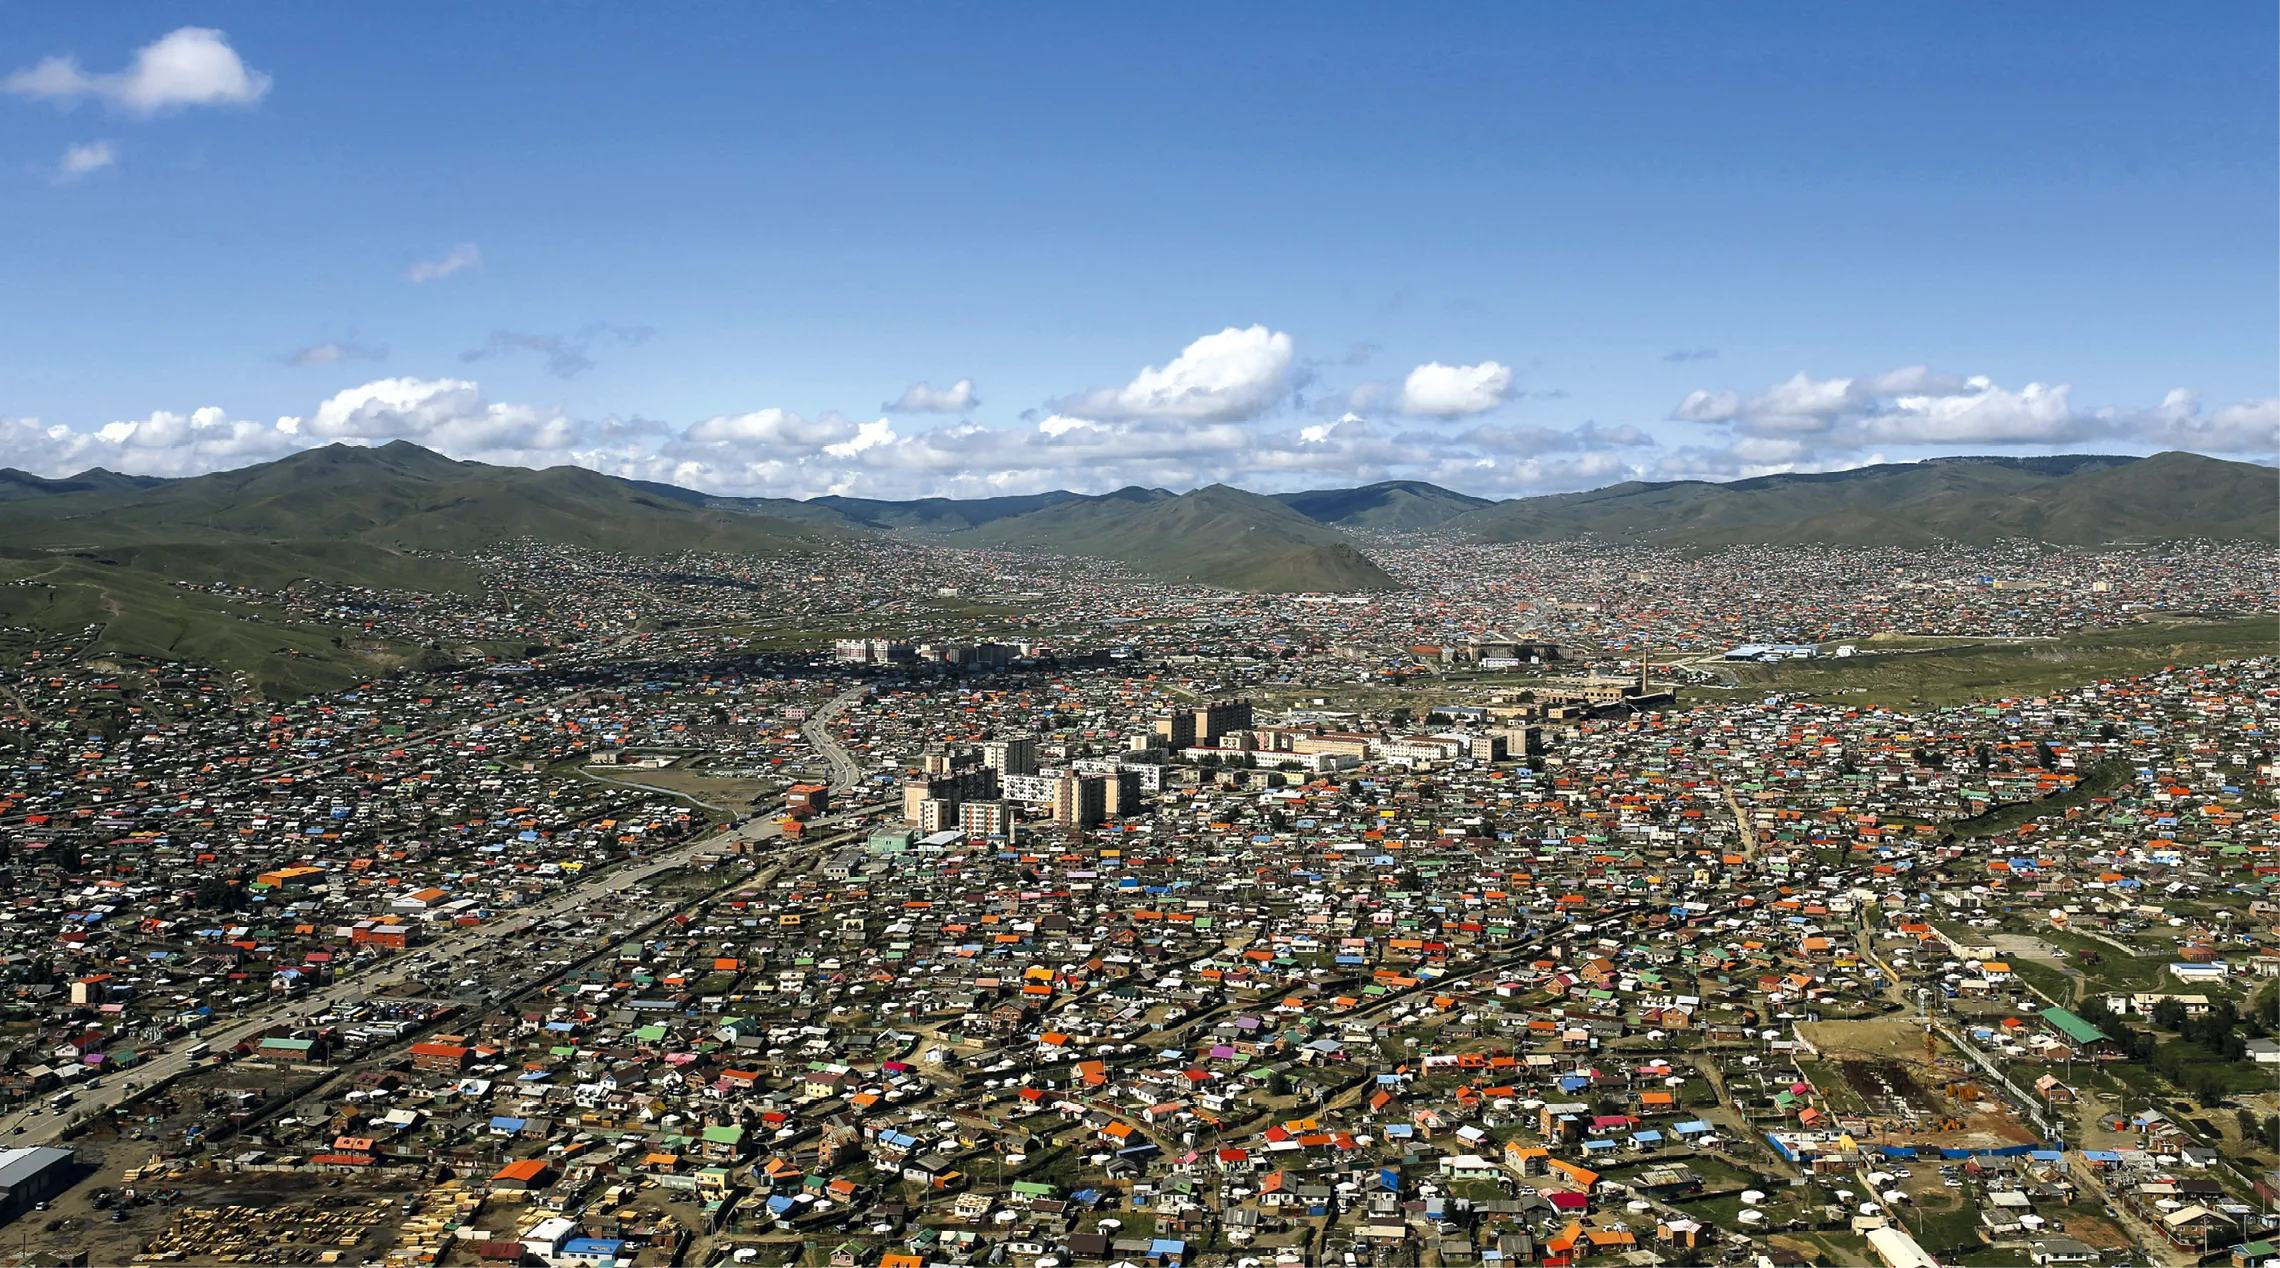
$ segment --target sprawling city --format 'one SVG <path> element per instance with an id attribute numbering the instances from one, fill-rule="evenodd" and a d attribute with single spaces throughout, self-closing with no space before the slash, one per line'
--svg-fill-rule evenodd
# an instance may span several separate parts
<path id="1" fill-rule="evenodd" d="M 1905 1244 L 1963 1263 L 2082 1262 L 2137 1247 L 2172 1265 L 2263 1240 L 2277 1184 L 2280 774 L 2280 551 L 2204 541 L 2104 550 L 1783 548 L 1780 593 L 1760 589 L 1775 551 L 1448 543 L 1413 534 L 1357 535 L 1399 590 L 1256 594 L 1169 583 L 1062 556 L 862 541 L 776 555 L 629 556 L 518 541 L 449 561 L 483 577 L 470 595 L 295 585 L 225 594 L 238 618 L 432 645 L 455 662 L 292 695 L 243 670 L 90 648 L 98 628 L 5 631 L 6 1123 L 32 1228 L 113 1262 L 654 1263 L 1544 1263 L 1646 1253 L 1665 1263 L 1852 1261 Z"/>
<path id="2" fill-rule="evenodd" d="M 331 1264 L 350 1268 L 1746 1268 L 2280 1268 L 2280 248 L 2280 14 L 2267 7 L 1597 8 L 1048 9 L 902 5 L 232 8 L 15 9 L 0 33 L 0 273 L 14 302 L 0 307 L 0 1268 Z"/>

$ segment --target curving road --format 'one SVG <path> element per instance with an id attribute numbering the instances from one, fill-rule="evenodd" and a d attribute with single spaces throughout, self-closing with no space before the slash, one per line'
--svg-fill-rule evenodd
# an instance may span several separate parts
<path id="1" fill-rule="evenodd" d="M 860 781 L 861 773 L 848 750 L 831 735 L 828 724 L 851 704 L 869 693 L 869 685 L 859 685 L 848 688 L 818 708 L 802 726 L 802 736 L 825 757 L 831 768 L 830 786 L 835 790 L 853 787 Z"/>

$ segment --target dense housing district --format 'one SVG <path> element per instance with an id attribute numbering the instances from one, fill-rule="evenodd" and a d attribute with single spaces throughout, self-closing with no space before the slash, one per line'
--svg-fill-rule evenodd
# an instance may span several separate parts
<path id="1" fill-rule="evenodd" d="M 0 1218 L 0 1262 L 657 1265 L 1408 1265 L 2265 1263 L 2280 1256 L 2279 666 L 2270 635 L 2280 563 L 2269 548 L 2191 543 L 2117 550 L 1465 546 L 1386 535 L 1370 557 L 1407 588 L 1373 595 L 1248 595 L 1151 580 L 1091 561 L 863 540 L 788 556 L 640 559 L 521 542 L 453 560 L 490 578 L 482 596 L 218 586 L 238 611 L 433 646 L 449 664 L 285 695 L 224 667 L 90 652 L 69 634 L 0 631 Z"/>

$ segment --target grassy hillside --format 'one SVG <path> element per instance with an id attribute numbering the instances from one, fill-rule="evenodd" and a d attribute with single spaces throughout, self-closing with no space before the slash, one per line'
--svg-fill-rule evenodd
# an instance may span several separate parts
<path id="1" fill-rule="evenodd" d="M 1019 516 L 1008 517 L 946 539 L 952 544 L 1024 548 L 1120 561 L 1164 579 L 1259 592 L 1338 591 L 1392 589 L 1396 583 L 1333 528 L 1317 522 L 1273 499 L 1216 484 L 1176 497 L 1109 496 L 1064 502 Z"/>
<path id="2" fill-rule="evenodd" d="M 467 564 L 429 554 L 412 554 L 362 542 L 301 540 L 281 543 L 248 541 L 162 542 L 90 547 L 74 551 L 38 551 L 45 556 L 63 552 L 101 563 L 154 572 L 168 579 L 202 583 L 223 582 L 273 591 L 305 580 L 378 589 L 480 595 L 484 589 L 482 573 Z"/>
<path id="3" fill-rule="evenodd" d="M 957 532 L 1064 503 L 1082 499 L 1082 495 L 1057 490 L 1039 494 L 977 499 L 927 498 L 901 502 L 833 496 L 817 497 L 806 504 L 834 510 L 854 523 L 875 530 L 930 533 Z M 1130 500 L 1172 496 L 1162 490 L 1124 490 L 1105 496 Z"/>
<path id="4" fill-rule="evenodd" d="M 18 476 L 0 501 L 0 619 L 17 642 L 57 640 L 126 656 L 198 662 L 246 671 L 269 690 L 288 693 L 360 681 L 428 658 L 422 650 L 281 621 L 278 608 L 256 609 L 172 582 L 224 582 L 273 591 L 306 580 L 351 587 L 480 595 L 484 580 L 475 569 L 441 556 L 521 538 L 645 556 L 695 550 L 772 554 L 848 530 L 704 508 L 580 468 L 529 470 L 457 462 L 405 442 L 369 449 L 337 445 L 234 471 L 156 483 L 94 471 L 61 482 Z"/>
<path id="5" fill-rule="evenodd" d="M 1587 535 L 1668 546 L 1714 546 L 1739 543 L 1862 545 L 1923 545 L 1944 540 L 1983 544 L 2007 537 L 2027 537 L 2067 545 L 2097 546 L 2117 541 L 2202 537 L 2270 541 L 2280 537 L 2280 474 L 2266 467 L 2170 452 L 2145 459 L 2091 455 L 2032 458 L 1962 458 L 1874 466 L 1836 473 L 1769 476 L 1731 482 L 1626 483 L 1588 492 L 1513 500 L 1467 513 L 1448 522 L 1447 530 L 1473 540 L 1499 542 L 1567 540 Z"/>
<path id="6" fill-rule="evenodd" d="M 63 479 L 42 477 L 13 468 L 0 468 L 0 500 L 44 497 L 91 491 L 130 491 L 166 483 L 161 477 L 123 475 L 97 467 Z"/>
<path id="7" fill-rule="evenodd" d="M 0 507 L 0 541 L 41 545 L 117 545 L 167 542 L 202 543 L 232 540 L 358 542 L 389 548 L 463 552 L 521 536 L 582 547 L 649 554 L 694 549 L 772 552 L 831 530 L 769 517 L 719 512 L 650 493 L 625 481 L 573 466 L 534 471 L 456 462 L 404 441 L 372 449 L 334 445 L 248 468 L 175 481 L 140 490 L 90 492 L 12 501 Z"/>
<path id="8" fill-rule="evenodd" d="M 1318 490 L 1272 495 L 1274 499 L 1316 521 L 1346 527 L 1401 531 L 1434 529 L 1469 511 L 1494 505 L 1492 500 L 1463 494 L 1419 481 L 1390 481 L 1357 488 Z"/>
<path id="9" fill-rule="evenodd" d="M 349 686 L 409 666 L 443 663 L 447 658 L 395 640 L 345 637 L 339 630 L 285 620 L 279 608 L 245 604 L 177 586 L 157 572 L 82 558 L 13 552 L 0 558 L 0 651 L 18 655 L 36 648 L 52 652 L 67 646 L 75 659 L 103 655 L 160 663 L 176 661 L 238 669 L 269 695 L 288 697 Z"/>
<path id="10" fill-rule="evenodd" d="M 1953 540 L 1983 544 L 2005 537 L 2025 537 L 2067 545 L 2100 545 L 2117 541 L 2144 541 L 2191 537 L 2268 541 L 2280 540 L 2280 472 L 2254 464 L 2224 461 L 2189 453 L 2168 452 L 2125 465 L 2093 470 L 2001 496 L 1933 498 L 1908 509 Z"/>
<path id="11" fill-rule="evenodd" d="M 1038 494 L 976 499 L 928 498 L 900 501 L 826 495 L 806 500 L 781 498 L 721 496 L 648 481 L 631 481 L 635 486 L 664 497 L 713 510 L 771 516 L 795 522 L 821 524 L 848 531 L 872 531 L 926 535 L 957 532 L 1065 502 L 1088 500 L 1086 496 L 1058 489 Z M 1162 490 L 1127 489 L 1103 496 L 1114 498 L 1167 498 L 1174 495 Z"/>

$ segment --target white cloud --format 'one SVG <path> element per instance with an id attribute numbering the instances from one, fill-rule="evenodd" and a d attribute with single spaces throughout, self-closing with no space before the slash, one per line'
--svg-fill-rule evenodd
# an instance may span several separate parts
<path id="1" fill-rule="evenodd" d="M 769 408 L 743 414 L 716 416 L 694 424 L 683 433 L 682 440 L 692 445 L 767 445 L 792 450 L 816 450 L 854 440 L 860 433 L 858 426 L 836 413 L 827 413 L 813 420 L 783 408 Z"/>
<path id="2" fill-rule="evenodd" d="M 185 414 L 161 410 L 141 419 L 115 422 L 84 432 L 27 418 L 0 418 L 0 460 L 25 469 L 65 476 L 96 466 L 140 474 L 178 476 L 243 465 L 283 455 L 298 447 L 285 419 L 273 425 L 229 418 L 220 407 L 204 407 Z"/>
<path id="3" fill-rule="evenodd" d="M 1143 420 L 1194 422 L 1226 422 L 1252 419 L 1276 406 L 1289 386 L 1296 354 L 1290 335 L 1255 325 L 1245 328 L 1230 327 L 1192 342 L 1164 367 L 1147 366 L 1123 388 L 1098 388 L 1051 403 L 1054 411 L 1074 417 L 1106 421 Z"/>
<path id="4" fill-rule="evenodd" d="M 881 410 L 890 413 L 961 413 L 981 404 L 972 379 L 960 378 L 946 388 L 936 389 L 925 380 L 910 386 L 894 401 L 882 405 Z"/>
<path id="5" fill-rule="evenodd" d="M 272 82 L 268 75 L 248 69 L 219 29 L 183 26 L 139 50 L 132 65 L 123 71 L 105 74 L 88 74 L 69 56 L 51 56 L 0 81 L 0 90 L 68 105 L 85 98 L 98 98 L 118 109 L 144 116 L 196 105 L 251 104 L 265 96 Z"/>
<path id="6" fill-rule="evenodd" d="M 898 438 L 889 420 L 882 418 L 858 425 L 856 434 L 850 439 L 825 446 L 822 452 L 837 458 L 845 459 L 867 450 L 892 443 Z"/>
<path id="7" fill-rule="evenodd" d="M 108 139 L 67 146 L 56 170 L 55 179 L 60 183 L 72 181 L 114 165 L 116 161 L 115 147 Z"/>
<path id="8" fill-rule="evenodd" d="M 408 279 L 415 283 L 423 283 L 447 278 L 466 269 L 481 267 L 480 251 L 474 243 L 462 243 L 454 246 L 442 256 L 436 259 L 415 262 L 408 271 Z"/>
<path id="9" fill-rule="evenodd" d="M 1434 361 L 1415 367 L 1403 381 L 1398 408 L 1403 414 L 1447 419 L 1489 411 L 1503 404 L 1513 393 L 1513 371 L 1493 360 L 1474 365 L 1447 365 Z"/>
<path id="10" fill-rule="evenodd" d="M 2052 450 L 2084 439 L 2267 457 L 2280 447 L 2280 399 L 2205 407 L 2197 393 L 2179 389 L 2151 409 L 2081 408 L 2065 384 L 2032 383 L 2016 389 L 1913 367 L 1858 378 L 1793 377 L 1754 394 L 1708 389 L 1690 394 L 1674 411 L 1694 435 L 1670 448 L 1632 424 L 1491 423 L 1472 407 L 1513 389 L 1502 365 L 1442 366 L 1422 383 L 1384 384 L 1381 411 L 1321 414 L 1327 394 L 1281 423 L 1271 417 L 1296 367 L 1277 351 L 1288 339 L 1258 327 L 1199 339 L 1172 362 L 1039 417 L 997 425 L 968 420 L 936 424 L 772 407 L 720 414 L 690 423 L 576 418 L 557 405 L 491 401 L 472 379 L 387 377 L 333 394 L 301 416 L 264 424 L 232 419 L 218 409 L 170 412 L 83 430 L 0 419 L 0 462 L 58 475 L 93 465 L 175 475 L 237 465 L 336 440 L 369 445 L 403 437 L 458 458 L 533 466 L 567 464 L 735 495 L 979 496 L 1069 488 L 1096 493 L 1129 484 L 1183 489 L 1217 481 L 1258 489 L 1322 487 L 1395 478 L 1431 480 L 1470 492 L 1511 495 L 1589 487 L 1623 479 L 1720 478 L 1853 467 L 1886 455 L 2010 445 Z M 295 364 L 335 365 L 373 350 L 327 342 L 287 355 Z M 1395 391 L 1436 407 L 1431 415 L 1394 417 Z"/>
<path id="11" fill-rule="evenodd" d="M 2245 454 L 2268 457 L 2280 452 L 2280 398 L 2262 398 L 2225 405 L 2205 415 L 2201 411 L 2200 393 L 2188 389 L 2176 389 L 2167 394 L 2161 406 L 2132 420 L 2139 434 L 2162 446 L 2209 452 Z"/>
<path id="12" fill-rule="evenodd" d="M 94 465 L 175 475 L 235 466 L 326 443 L 378 444 L 401 437 L 458 458 L 531 466 L 566 464 L 723 493 L 807 496 L 833 492 L 883 497 L 984 496 L 1067 487 L 1096 492 L 1132 484 L 1183 489 L 1219 481 L 1255 488 L 1314 487 L 1401 477 L 1443 480 L 1473 490 L 1511 492 L 1558 487 L 1589 472 L 1622 468 L 1631 433 L 1585 426 L 1568 431 L 1479 428 L 1458 436 L 1427 427 L 1400 430 L 1355 414 L 1278 431 L 1247 422 L 1149 418 L 1095 419 L 1064 415 L 999 427 L 967 421 L 904 432 L 889 418 L 858 422 L 831 411 L 811 418 L 781 406 L 710 417 L 680 428 L 638 419 L 578 420 L 555 406 L 491 401 L 471 380 L 392 377 L 336 392 L 306 414 L 265 425 L 230 421 L 218 410 L 159 414 L 82 433 L 32 422 L 0 423 L 0 461 L 58 474 Z"/>
<path id="13" fill-rule="evenodd" d="M 560 453 L 574 448 L 583 428 L 556 407 L 484 401 L 477 384 L 468 380 L 399 378 L 378 380 L 342 391 L 324 401 L 299 427 L 299 434 L 321 441 L 408 439 L 460 457 L 538 453 Z"/>
<path id="14" fill-rule="evenodd" d="M 1884 446 L 2063 445 L 2130 434 L 2130 427 L 2111 411 L 2082 411 L 2074 407 L 2068 385 L 2034 382 L 2014 391 L 1981 376 L 1958 378 L 1936 374 L 1921 365 L 1872 376 L 1816 379 L 1801 373 L 1752 397 L 1724 389 L 1691 391 L 1672 412 L 1675 420 L 1731 427 L 1736 437 L 1761 442 L 1756 449 L 1770 460 L 1803 461 L 1815 454 Z"/>

